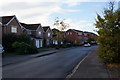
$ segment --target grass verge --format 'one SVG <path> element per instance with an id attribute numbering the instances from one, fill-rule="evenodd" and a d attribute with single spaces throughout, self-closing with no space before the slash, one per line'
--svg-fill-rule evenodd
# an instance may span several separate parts
<path id="1" fill-rule="evenodd" d="M 120 64 L 107 64 L 107 65 L 110 75 L 111 78 L 120 78 Z"/>

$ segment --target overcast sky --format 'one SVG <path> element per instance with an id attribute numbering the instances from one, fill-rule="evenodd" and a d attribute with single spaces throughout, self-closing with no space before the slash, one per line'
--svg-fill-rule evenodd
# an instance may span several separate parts
<path id="1" fill-rule="evenodd" d="M 16 15 L 16 16 L 20 22 L 31 24 L 32 23 L 40 23 L 44 26 L 51 26 L 51 28 L 54 28 L 53 23 L 57 16 L 58 17 L 62 20 L 62 19 L 66 19 L 65 22 L 69 24 L 71 29 L 76 29 L 86 31 L 95 32 L 92 30 L 96 30 L 94 25 L 93 25 L 95 21 L 96 15 L 96 13 L 102 14 L 103 10 L 108 4 L 108 1 L 110 0 L 4 0 L 0 2 L 0 16 L 5 16 Z M 115 6 L 117 9 L 117 2 Z M 115 1 L 120 1 L 118 0 L 117 0 Z"/>

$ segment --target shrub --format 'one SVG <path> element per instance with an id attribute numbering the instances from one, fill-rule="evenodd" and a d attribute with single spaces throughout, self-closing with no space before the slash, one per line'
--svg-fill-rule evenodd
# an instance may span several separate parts
<path id="1" fill-rule="evenodd" d="M 5 51 L 12 52 L 13 52 L 14 48 L 13 50 L 12 44 L 17 40 L 17 36 L 14 34 L 7 34 L 2 36 L 4 37 L 2 38 L 2 40 L 3 38 L 2 43 L 4 47 Z"/>
<path id="2" fill-rule="evenodd" d="M 107 10 L 107 7 L 104 11 L 104 13 L 101 17 L 98 13 L 97 15 L 97 19 L 95 25 L 97 29 L 98 27 L 98 31 L 97 31 L 99 35 L 98 40 L 99 44 L 100 42 L 99 47 L 99 52 L 98 52 L 100 57 L 104 62 L 109 64 L 110 63 L 120 63 L 120 36 L 119 38 L 120 34 L 120 22 L 119 24 L 120 20 L 120 10 L 114 10 L 114 2 L 110 2 L 109 4 L 109 8 Z"/>
<path id="3" fill-rule="evenodd" d="M 20 42 L 14 42 L 12 45 L 12 47 L 16 50 L 14 51 L 18 54 L 26 54 L 37 53 L 38 51 L 36 50 L 38 49 L 28 44 L 23 42 L 19 43 Z"/>
<path id="4" fill-rule="evenodd" d="M 5 51 L 10 52 L 14 52 L 14 50 L 12 46 L 13 43 L 16 42 L 21 42 L 19 43 L 23 42 L 29 44 L 30 46 L 32 42 L 31 41 L 30 37 L 26 35 L 21 34 L 23 35 L 21 35 L 11 34 L 7 34 L 2 36 L 4 37 L 1 39 L 3 39 L 2 42 L 2 43 L 4 47 Z"/>

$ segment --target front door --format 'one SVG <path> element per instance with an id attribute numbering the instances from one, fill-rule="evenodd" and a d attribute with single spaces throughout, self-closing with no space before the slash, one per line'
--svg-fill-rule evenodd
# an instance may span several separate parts
<path id="1" fill-rule="evenodd" d="M 36 47 L 39 48 L 40 47 L 39 42 L 39 40 L 36 40 Z"/>
<path id="2" fill-rule="evenodd" d="M 43 47 L 42 42 L 42 40 L 40 40 L 40 47 Z"/>

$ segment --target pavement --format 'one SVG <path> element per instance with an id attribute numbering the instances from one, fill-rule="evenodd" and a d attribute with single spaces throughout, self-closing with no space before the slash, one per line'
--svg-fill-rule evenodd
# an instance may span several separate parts
<path id="1" fill-rule="evenodd" d="M 97 49 L 92 49 L 94 50 L 91 50 L 85 58 L 81 61 L 79 63 L 73 70 L 72 73 L 67 76 L 67 78 L 110 78 L 108 70 L 106 66 L 105 65 L 104 63 L 103 65 L 103 61 L 102 63 L 97 54 Z"/>

